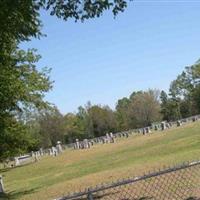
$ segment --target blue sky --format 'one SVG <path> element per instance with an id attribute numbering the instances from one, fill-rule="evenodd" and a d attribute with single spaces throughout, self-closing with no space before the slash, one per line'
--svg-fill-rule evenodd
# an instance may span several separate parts
<path id="1" fill-rule="evenodd" d="M 112 108 L 114 108 L 118 99 L 129 95 L 134 91 L 154 88 L 167 90 L 171 81 L 183 70 L 185 66 L 193 63 L 200 58 L 200 1 L 138 1 L 131 2 L 125 12 L 118 15 L 115 20 L 109 12 L 104 14 L 101 18 L 91 20 L 84 23 L 76 23 L 72 21 L 65 22 L 55 17 L 49 16 L 47 12 L 41 11 L 41 18 L 44 24 L 43 31 L 48 36 L 41 39 L 22 44 L 23 49 L 35 47 L 42 56 L 37 68 L 47 66 L 52 68 L 51 79 L 55 81 L 53 90 L 46 95 L 46 99 L 55 104 L 64 113 L 76 111 L 78 106 L 87 104 L 85 103 L 90 100 L 94 104 L 108 105 Z"/>

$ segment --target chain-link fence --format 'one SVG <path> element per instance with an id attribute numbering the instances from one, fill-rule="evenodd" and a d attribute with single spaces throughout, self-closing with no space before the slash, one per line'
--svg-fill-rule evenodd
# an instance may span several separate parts
<path id="1" fill-rule="evenodd" d="M 181 165 L 151 173 L 142 176 L 119 181 L 114 183 L 110 184 L 103 185 L 88 189 L 82 192 L 74 193 L 56 200 L 94 200 L 98 199 L 107 200 L 200 200 L 200 161 L 197 162 L 185 163 Z"/>

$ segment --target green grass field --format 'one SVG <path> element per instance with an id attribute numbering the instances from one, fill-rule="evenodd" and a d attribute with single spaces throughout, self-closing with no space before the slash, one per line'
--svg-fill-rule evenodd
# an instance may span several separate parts
<path id="1" fill-rule="evenodd" d="M 132 136 L 127 139 L 118 139 L 116 143 L 112 144 L 97 145 L 87 150 L 68 150 L 57 157 L 51 157 L 47 156 L 43 158 L 38 162 L 0 172 L 3 176 L 6 191 L 8 195 L 5 199 L 11 199 L 44 200 L 57 198 L 71 191 L 72 192 L 104 182 L 110 182 L 118 179 L 142 174 L 150 170 L 157 169 L 163 166 L 177 164 L 182 162 L 196 159 L 200 159 L 200 122 L 196 122 L 162 132 L 157 132 L 150 135 L 142 136 Z"/>

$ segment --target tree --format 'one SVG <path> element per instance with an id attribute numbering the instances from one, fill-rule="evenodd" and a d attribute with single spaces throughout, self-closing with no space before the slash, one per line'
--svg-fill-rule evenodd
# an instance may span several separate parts
<path id="1" fill-rule="evenodd" d="M 40 147 L 46 148 L 57 145 L 57 141 L 61 141 L 63 144 L 64 140 L 64 131 L 65 133 L 64 124 L 64 118 L 63 116 L 56 107 L 52 107 L 54 108 L 42 110 L 37 118 L 37 120 L 39 124 L 39 134 L 41 139 L 40 142 Z"/>
<path id="2" fill-rule="evenodd" d="M 163 119 L 168 121 L 169 120 L 168 105 L 168 96 L 165 91 L 161 91 L 160 97 L 161 103 L 161 112 L 163 116 Z"/>
<path id="3" fill-rule="evenodd" d="M 32 145 L 31 137 L 29 136 L 21 138 L 20 133 L 27 134 L 26 128 L 24 122 L 20 122 L 19 116 L 22 112 L 23 114 L 25 110 L 38 109 L 43 108 L 48 106 L 48 103 L 43 100 L 44 94 L 50 90 L 52 86 L 52 82 L 50 81 L 49 74 L 50 71 L 46 68 L 39 72 L 36 68 L 35 63 L 40 59 L 39 55 L 35 54 L 35 50 L 29 50 L 26 52 L 22 50 L 14 49 L 9 58 L 4 62 L 0 64 L 0 134 L 1 132 L 0 146 L 4 146 L 3 152 L 12 152 L 9 156 L 13 156 L 13 151 L 17 154 L 24 151 Z M 21 144 L 20 139 L 25 145 L 19 145 Z M 17 134 L 18 132 L 18 140 L 16 140 Z M 14 139 L 16 142 L 12 143 Z M 4 149 L 6 148 L 12 148 L 10 149 Z M 24 129 L 24 131 L 21 130 Z"/>
<path id="4" fill-rule="evenodd" d="M 126 6 L 126 2 L 124 0 L 104 1 L 92 1 L 84 0 L 86 1 L 46 0 L 29 0 L 25 1 L 17 0 L 2 0 L 0 3 L 0 81 L 0 130 L 1 138 L 0 140 L 1 152 L 8 152 L 4 154 L 0 153 L 1 158 L 13 155 L 13 152 L 18 153 L 23 150 L 25 151 L 31 143 L 30 137 L 23 137 L 23 140 L 20 136 L 20 132 L 26 134 L 26 127 L 18 118 L 19 114 L 23 113 L 27 109 L 37 109 L 47 106 L 47 102 L 43 101 L 44 94 L 50 90 L 52 86 L 48 76 L 49 72 L 46 68 L 40 72 L 36 69 L 34 63 L 38 61 L 39 57 L 35 52 L 30 50 L 26 52 L 18 49 L 20 42 L 27 41 L 33 37 L 38 38 L 42 36 L 41 29 L 42 25 L 40 18 L 39 10 L 42 8 L 50 11 L 51 15 L 55 15 L 60 18 L 66 20 L 70 18 L 83 21 L 90 18 L 99 17 L 106 9 L 112 9 L 115 16 L 118 12 L 123 11 Z M 18 134 L 18 144 L 12 146 L 12 150 L 10 144 Z M 21 142 L 26 139 L 27 138 L 26 143 L 26 147 L 22 147 Z"/>
<path id="5" fill-rule="evenodd" d="M 200 108 L 199 103 L 200 99 L 199 95 L 200 79 L 200 65 L 199 61 L 194 64 L 195 65 L 185 67 L 185 70 L 179 75 L 177 77 L 171 84 L 170 87 L 170 95 L 173 100 L 177 102 L 177 107 L 180 111 L 180 115 L 183 117 L 187 117 L 193 115 L 194 115 L 200 112 Z"/>
<path id="6" fill-rule="evenodd" d="M 83 139 L 87 137 L 86 131 L 87 127 L 87 124 L 84 124 L 83 122 L 85 119 L 86 118 L 82 119 L 77 115 L 72 113 L 68 113 L 68 114 L 64 116 L 64 125 L 65 135 L 64 133 L 65 138 L 65 142 L 67 143 L 71 143 L 75 141 L 75 139 Z"/>
<path id="7" fill-rule="evenodd" d="M 117 125 L 117 129 L 120 130 L 126 130 L 130 128 L 131 120 L 128 113 L 129 113 L 130 101 L 128 98 L 124 97 L 124 98 L 118 100 L 116 107 L 116 113 Z"/>
<path id="8" fill-rule="evenodd" d="M 172 121 L 177 120 L 181 118 L 181 105 L 184 105 L 182 104 L 181 104 L 181 100 L 177 98 L 173 97 L 175 98 L 169 98 L 167 94 L 163 91 L 161 91 L 160 99 L 161 101 L 161 113 L 163 117 L 163 120 Z"/>
<path id="9" fill-rule="evenodd" d="M 70 18 L 74 18 L 77 22 L 79 20 L 83 21 L 92 18 L 96 17 L 100 17 L 105 11 L 111 9 L 115 17 L 119 12 L 123 12 L 124 10 L 127 6 L 127 2 L 123 0 L 103 0 L 105 1 L 97 0 L 93 1 L 89 0 L 79 1 L 78 0 L 72 1 L 62 0 L 64 1 L 56 0 L 40 0 L 39 2 L 45 9 L 50 10 L 50 15 L 55 15 L 59 18 L 66 20 Z"/>
<path id="10" fill-rule="evenodd" d="M 77 0 L 73 1 L 63 0 L 29 0 L 25 1 L 17 0 L 0 0 L 0 44 L 1 52 L 4 56 L 12 50 L 13 43 L 18 43 L 22 41 L 26 41 L 33 37 L 39 37 L 42 35 L 41 32 L 42 23 L 40 19 L 40 9 L 49 10 L 51 15 L 55 15 L 59 18 L 61 18 L 66 21 L 71 18 L 77 21 L 79 20 L 83 21 L 89 19 L 100 16 L 107 10 L 111 9 L 115 17 L 119 12 L 123 12 L 127 5 L 126 1 L 122 0 L 107 0 L 103 1 L 99 0 L 92 1 L 88 0 L 79 1 Z"/>
<path id="11" fill-rule="evenodd" d="M 22 123 L 17 121 L 12 117 L 7 116 L 7 117 L 3 119 L 1 118 L 0 137 L 0 161 L 4 161 L 5 160 L 9 157 L 15 156 L 17 154 L 23 153 L 29 151 L 30 151 L 36 147 L 38 141 L 31 136 L 33 135 L 30 135 L 26 126 Z M 3 127 L 2 128 L 2 123 L 5 126 Z"/>
<path id="12" fill-rule="evenodd" d="M 142 127 L 151 125 L 152 122 L 158 121 L 161 119 L 160 112 L 160 103 L 158 98 L 159 96 L 159 91 L 157 90 L 149 90 L 146 92 L 142 92 L 134 93 L 134 95 L 131 95 L 131 99 L 130 112 L 130 116 L 135 122 L 135 126 L 138 127 Z"/>
<path id="13" fill-rule="evenodd" d="M 94 105 L 90 107 L 87 110 L 90 122 L 90 133 L 92 133 L 94 137 L 98 137 L 104 135 L 109 132 L 114 132 L 116 129 L 116 121 L 114 113 L 108 106 L 103 106 L 103 107 L 98 105 Z"/>

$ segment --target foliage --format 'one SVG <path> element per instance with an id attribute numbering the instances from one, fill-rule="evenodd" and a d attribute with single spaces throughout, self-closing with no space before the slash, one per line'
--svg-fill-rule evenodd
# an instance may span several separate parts
<path id="1" fill-rule="evenodd" d="M 180 99 L 170 98 L 168 96 L 164 91 L 162 91 L 160 96 L 161 104 L 161 113 L 163 116 L 163 120 L 172 121 L 173 121 L 177 120 L 181 118 L 180 103 Z"/>
<path id="2" fill-rule="evenodd" d="M 185 67 L 185 70 L 179 75 L 178 75 L 176 79 L 172 81 L 170 86 L 169 93 L 169 97 L 164 99 L 164 95 L 162 92 L 161 101 L 162 101 L 161 105 L 162 111 L 161 111 L 164 116 L 164 119 L 169 120 L 173 120 L 182 118 L 198 114 L 200 111 L 200 65 L 199 61 L 193 65 Z"/>
<path id="3" fill-rule="evenodd" d="M 49 130 L 53 131 L 48 133 L 48 140 L 50 137 L 48 144 L 42 145 L 47 146 L 55 143 L 55 138 L 61 138 L 61 135 L 57 136 L 64 130 L 58 130 L 58 124 L 61 123 L 60 119 L 62 118 L 57 111 L 53 114 L 45 113 L 40 120 L 40 126 L 35 122 L 31 125 L 26 122 L 27 118 L 26 113 L 32 110 L 47 108 L 48 103 L 44 101 L 44 94 L 50 90 L 52 86 L 52 83 L 49 78 L 49 70 L 46 68 L 39 72 L 34 64 L 39 60 L 40 56 L 35 54 L 35 50 L 28 50 L 27 52 L 20 50 L 18 46 L 21 42 L 30 40 L 33 37 L 38 38 L 42 35 L 41 31 L 42 25 L 39 12 L 41 8 L 46 10 L 50 10 L 50 14 L 66 20 L 70 18 L 83 21 L 90 18 L 99 17 L 106 9 L 112 9 L 114 15 L 125 10 L 126 4 L 125 0 L 103 1 L 87 1 L 89 0 L 81 1 L 40 0 L 28 0 L 24 1 L 18 0 L 2 0 L 0 3 L 0 85 L 0 141 L 1 148 L 0 159 L 14 155 L 13 153 L 17 154 L 29 147 L 34 139 L 30 137 L 32 133 L 38 135 L 37 131 L 31 131 L 30 127 L 37 126 L 36 130 L 40 130 L 40 140 Z M 51 126 L 47 125 L 50 121 L 56 120 L 56 124 L 51 123 Z M 27 133 L 27 128 L 28 127 L 29 133 Z"/>
<path id="4" fill-rule="evenodd" d="M 40 31 L 42 24 L 39 18 L 39 5 L 35 2 L 37 1 L 30 0 L 24 1 L 18 0 L 14 1 L 10 0 L 3 0 L 1 1 L 0 2 L 0 50 L 1 48 L 0 57 L 0 63 L 2 64 L 10 60 L 10 56 L 13 50 L 19 43 L 19 42 L 24 41 L 30 40 L 31 37 L 40 37 L 41 35 L 41 31 Z"/>
<path id="5" fill-rule="evenodd" d="M 93 0 L 95 1 L 87 0 L 82 1 L 76 0 L 72 1 L 62 0 L 64 1 L 56 0 L 40 0 L 39 2 L 45 9 L 50 10 L 50 15 L 55 15 L 59 18 L 66 20 L 69 18 L 75 19 L 76 21 L 80 20 L 83 21 L 91 18 L 100 17 L 106 10 L 110 10 L 111 9 L 115 17 L 119 12 L 123 12 L 127 6 L 127 2 L 124 0 L 103 0 L 105 1 L 99 0 Z"/>
<path id="6" fill-rule="evenodd" d="M 30 129 L 29 129 L 31 132 L 31 128 L 34 132 L 31 134 L 33 134 L 35 138 L 39 138 L 39 141 L 38 148 L 41 147 L 46 148 L 57 145 L 57 141 L 65 142 L 64 141 L 64 120 L 63 116 L 56 107 L 50 107 L 52 108 L 44 109 L 43 109 L 36 114 L 35 119 L 36 120 L 32 120 L 28 123 L 27 124 Z"/>
<path id="7" fill-rule="evenodd" d="M 130 114 L 131 118 L 135 120 L 135 127 L 141 127 L 150 126 L 152 122 L 159 121 L 161 120 L 160 111 L 160 105 L 158 97 L 159 97 L 159 91 L 157 90 L 149 90 L 145 92 L 143 92 L 141 91 L 137 93 L 132 94 L 131 97 Z"/>
<path id="8" fill-rule="evenodd" d="M 118 101 L 118 103 L 116 107 L 116 113 L 118 121 L 118 125 L 120 129 L 120 130 L 127 129 L 142 127 L 146 126 L 151 125 L 151 123 L 155 121 L 159 121 L 161 119 L 160 112 L 160 105 L 158 97 L 159 95 L 159 91 L 155 90 L 149 90 L 147 91 L 142 91 L 134 92 L 131 94 L 129 100 L 128 98 L 124 98 Z"/>
<path id="9" fill-rule="evenodd" d="M 130 128 L 129 124 L 132 122 L 130 122 L 129 113 L 128 115 L 129 111 L 130 102 L 129 98 L 125 97 L 123 98 L 118 100 L 116 107 L 116 111 L 117 125 L 118 130 L 126 130 Z"/>
<path id="10" fill-rule="evenodd" d="M 0 118 L 4 120 L 0 120 L 1 140 L 0 146 L 4 144 L 4 157 L 9 155 L 12 156 L 14 151 L 16 155 L 23 150 L 28 149 L 32 142 L 31 135 L 25 137 L 26 133 L 28 135 L 26 128 L 24 124 L 26 122 L 21 122 L 21 117 L 25 112 L 26 110 L 39 109 L 43 108 L 48 106 L 48 103 L 43 100 L 44 94 L 50 90 L 52 86 L 49 76 L 49 70 L 45 68 L 41 71 L 38 71 L 36 68 L 35 63 L 39 60 L 40 56 L 35 54 L 35 50 L 28 50 L 27 52 L 14 48 L 9 58 L 6 62 L 0 63 Z M 1 153 L 0 158 L 3 158 Z M 21 136 L 22 133 L 24 137 Z M 23 143 L 24 145 L 20 145 Z M 19 147 L 21 146 L 21 150 Z"/>
<path id="11" fill-rule="evenodd" d="M 26 52 L 22 50 L 15 50 L 12 55 L 7 65 L 0 65 L 0 112 L 11 112 L 22 111 L 28 107 L 30 110 L 33 106 L 42 107 L 46 105 L 43 101 L 44 94 L 51 89 L 52 85 L 49 76 L 49 69 L 45 68 L 40 72 L 36 69 L 35 63 L 40 59 L 40 56 L 35 54 L 35 50 L 29 50 Z"/>
<path id="12" fill-rule="evenodd" d="M 37 146 L 37 139 L 33 139 L 33 138 L 29 133 L 27 127 L 23 124 L 15 120 L 13 117 L 8 116 L 5 118 L 0 118 L 1 122 L 0 133 L 1 133 L 0 142 L 0 161 L 3 161 L 9 157 L 15 156 L 16 154 L 20 154 L 24 153 L 33 149 Z M 2 123 L 5 126 L 3 127 L 2 128 Z"/>
<path id="13" fill-rule="evenodd" d="M 90 107 L 89 107 L 87 111 L 88 113 L 91 125 L 91 130 L 88 131 L 93 132 L 93 134 L 96 138 L 97 137 L 107 134 L 105 133 L 116 131 L 116 122 L 114 114 L 112 110 L 107 106 L 102 107 L 100 106 L 95 105 Z"/>
<path id="14" fill-rule="evenodd" d="M 77 114 L 68 113 L 64 118 L 65 118 L 65 135 L 66 141 L 71 142 L 78 138 L 80 139 L 98 137 L 104 135 L 108 132 L 112 132 L 116 130 L 116 121 L 114 112 L 107 106 L 102 107 L 102 106 L 89 104 L 84 108 L 79 106 L 79 110 Z"/>

